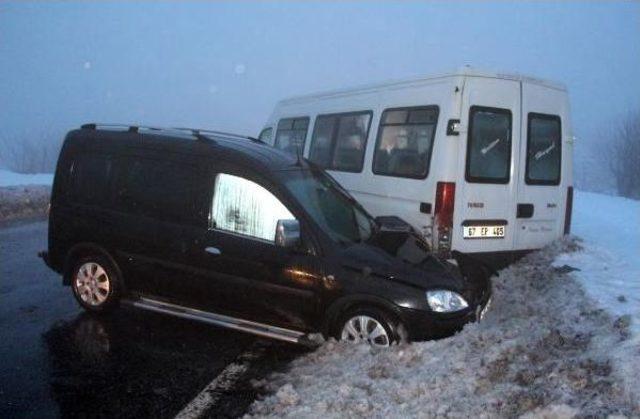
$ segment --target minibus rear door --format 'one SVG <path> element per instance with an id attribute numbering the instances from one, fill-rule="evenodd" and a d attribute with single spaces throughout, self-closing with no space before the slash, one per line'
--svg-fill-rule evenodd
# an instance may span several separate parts
<path id="1" fill-rule="evenodd" d="M 566 188 L 564 179 L 569 173 L 562 173 L 562 150 L 563 129 L 565 130 L 561 116 L 566 114 L 566 100 L 565 92 L 525 81 L 522 85 L 522 119 L 521 123 L 522 141 L 520 149 L 520 162 L 518 179 L 516 232 L 515 249 L 534 249 L 542 247 L 562 235 L 563 229 Z"/>
<path id="2" fill-rule="evenodd" d="M 520 140 L 520 85 L 517 81 L 493 78 L 468 77 L 464 83 L 459 150 L 459 170 L 457 178 L 452 243 L 452 249 L 464 252 L 496 252 L 512 250 L 515 235 L 516 195 L 515 169 L 518 165 Z"/>

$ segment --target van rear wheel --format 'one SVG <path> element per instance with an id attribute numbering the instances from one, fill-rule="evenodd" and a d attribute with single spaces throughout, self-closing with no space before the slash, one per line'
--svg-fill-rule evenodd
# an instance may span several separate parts
<path id="1" fill-rule="evenodd" d="M 109 311 L 115 307 L 119 299 L 119 279 L 115 269 L 107 258 L 99 255 L 83 257 L 77 261 L 73 269 L 73 274 L 71 282 L 73 293 L 76 299 L 83 308 L 88 311 L 97 313 Z"/>

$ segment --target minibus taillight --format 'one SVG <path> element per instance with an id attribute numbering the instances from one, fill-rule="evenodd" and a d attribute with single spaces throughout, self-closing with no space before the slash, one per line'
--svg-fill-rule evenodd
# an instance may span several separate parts
<path id="1" fill-rule="evenodd" d="M 446 251 L 450 249 L 451 245 L 451 235 L 453 224 L 453 219 L 455 196 L 455 183 L 451 182 L 437 182 L 436 195 L 434 214 L 438 241 L 437 245 L 438 251 Z"/>
<path id="2" fill-rule="evenodd" d="M 565 210 L 564 233 L 566 235 L 570 234 L 571 226 L 572 213 L 573 199 L 573 187 L 568 187 L 567 190 L 566 205 Z"/>

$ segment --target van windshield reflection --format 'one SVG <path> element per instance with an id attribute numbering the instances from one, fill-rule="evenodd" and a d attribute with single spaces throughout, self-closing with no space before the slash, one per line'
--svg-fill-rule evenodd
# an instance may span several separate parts
<path id="1" fill-rule="evenodd" d="M 375 230 L 375 223 L 372 217 L 331 178 L 319 170 L 313 169 L 287 172 L 286 187 L 291 192 L 317 224 L 336 241 L 343 244 L 348 244 L 367 241 L 372 235 Z"/>

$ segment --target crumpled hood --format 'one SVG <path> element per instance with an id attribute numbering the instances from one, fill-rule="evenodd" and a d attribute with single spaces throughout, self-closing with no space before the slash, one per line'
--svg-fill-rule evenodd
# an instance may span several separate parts
<path id="1" fill-rule="evenodd" d="M 382 231 L 375 234 L 368 242 L 355 244 L 344 250 L 343 255 L 343 265 L 353 270 L 370 270 L 371 274 L 384 277 L 392 281 L 400 282 L 425 289 L 442 288 L 457 291 L 462 290 L 465 286 L 464 278 L 455 267 L 441 262 L 429 251 L 427 246 L 421 238 L 410 232 L 388 232 Z"/>

